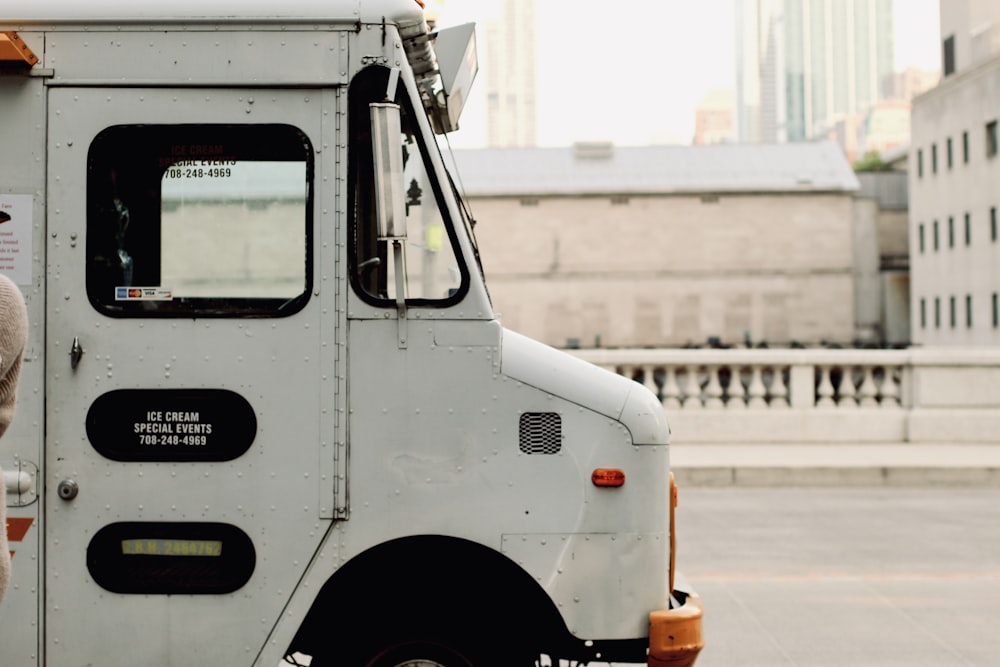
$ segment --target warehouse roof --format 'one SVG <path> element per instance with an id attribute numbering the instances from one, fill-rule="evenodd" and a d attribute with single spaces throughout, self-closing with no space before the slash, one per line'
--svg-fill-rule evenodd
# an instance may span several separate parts
<path id="1" fill-rule="evenodd" d="M 583 143 L 561 148 L 515 148 L 455 149 L 454 158 L 465 193 L 470 196 L 527 196 L 595 194 L 670 194 L 724 192 L 855 191 L 860 185 L 841 149 L 831 141 L 781 144 L 731 144 L 683 146 L 616 147 L 606 143 Z"/>

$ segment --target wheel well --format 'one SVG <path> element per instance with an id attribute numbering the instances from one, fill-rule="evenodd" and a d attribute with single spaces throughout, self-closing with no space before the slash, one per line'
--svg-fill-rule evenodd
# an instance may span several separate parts
<path id="1" fill-rule="evenodd" d="M 375 546 L 356 556 L 327 579 L 288 650 L 314 656 L 347 651 L 361 638 L 378 634 L 395 639 L 458 637 L 466 641 L 513 647 L 514 655 L 559 651 L 581 645 L 570 633 L 550 597 L 530 575 L 499 551 L 465 539 L 438 535 L 421 535 L 398 538 Z"/>

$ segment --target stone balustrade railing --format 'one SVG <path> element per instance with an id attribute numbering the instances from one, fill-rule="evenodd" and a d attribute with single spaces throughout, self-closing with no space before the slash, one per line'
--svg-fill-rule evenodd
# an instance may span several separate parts
<path id="1" fill-rule="evenodd" d="M 642 383 L 661 400 L 676 435 L 691 441 L 906 441 L 913 440 L 1000 441 L 1000 348 L 874 350 L 848 349 L 678 349 L 572 349 L 573 355 Z"/>

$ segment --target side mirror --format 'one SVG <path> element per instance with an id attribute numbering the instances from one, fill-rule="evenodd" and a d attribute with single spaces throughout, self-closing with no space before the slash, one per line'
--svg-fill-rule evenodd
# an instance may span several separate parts
<path id="1" fill-rule="evenodd" d="M 396 104 L 384 102 L 370 104 L 376 208 L 378 236 L 380 240 L 401 239 L 406 238 L 406 215 L 403 173 L 400 107 Z"/>
<path id="2" fill-rule="evenodd" d="M 474 22 L 438 31 L 434 40 L 434 46 L 441 78 L 442 89 L 437 93 L 435 106 L 428 109 L 435 133 L 440 134 L 454 131 L 459 128 L 459 119 L 469 95 L 470 89 L 478 71 L 477 43 Z"/>

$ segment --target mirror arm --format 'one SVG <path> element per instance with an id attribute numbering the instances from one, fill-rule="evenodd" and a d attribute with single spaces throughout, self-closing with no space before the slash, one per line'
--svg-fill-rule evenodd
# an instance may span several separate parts
<path id="1" fill-rule="evenodd" d="M 401 131 L 401 110 L 399 105 L 388 102 L 370 104 L 378 240 L 392 243 L 399 348 L 405 348 L 407 344 L 406 317 L 406 286 L 404 244 L 406 237 L 406 206 L 403 170 Z M 398 77 L 398 69 L 391 72 L 387 92 L 394 91 Z"/>

